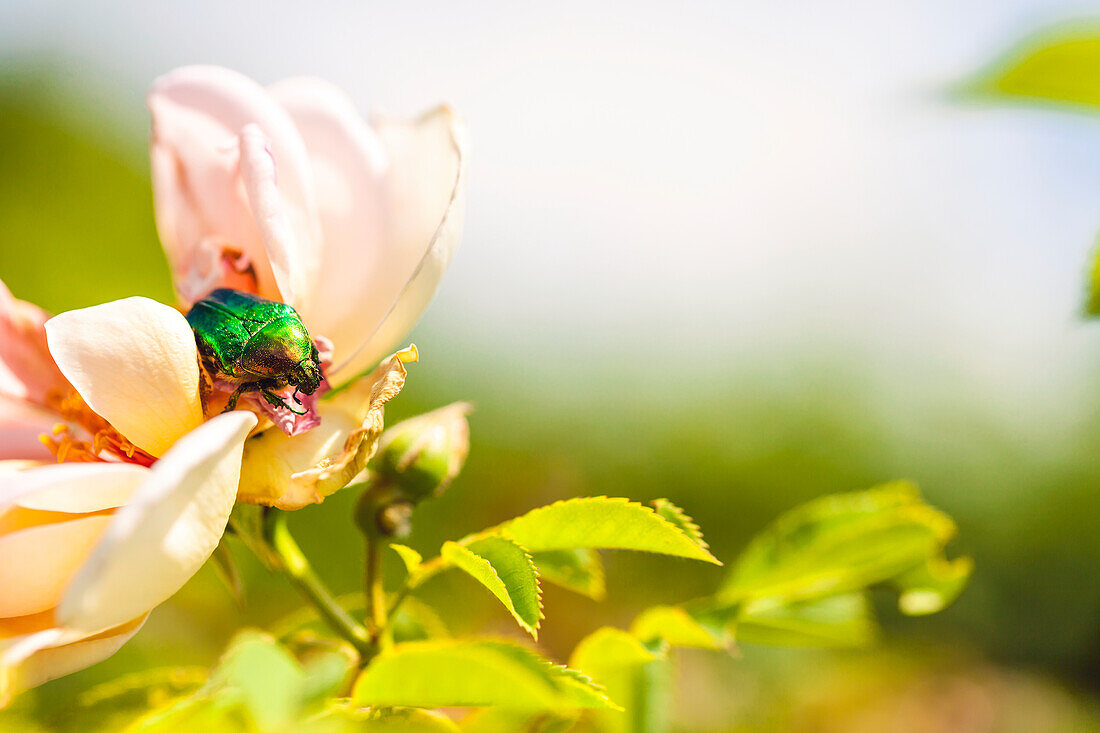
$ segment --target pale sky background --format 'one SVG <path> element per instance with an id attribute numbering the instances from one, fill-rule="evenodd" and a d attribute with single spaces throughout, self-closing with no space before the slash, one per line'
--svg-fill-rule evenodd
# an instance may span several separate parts
<path id="1" fill-rule="evenodd" d="M 177 65 L 199 62 L 228 65 L 265 82 L 301 72 L 325 77 L 348 90 L 362 108 L 410 114 L 446 99 L 468 119 L 473 142 L 466 236 L 424 326 L 458 343 L 509 344 L 540 360 L 581 352 L 598 343 L 627 362 L 662 368 L 684 359 L 713 367 L 748 354 L 848 352 L 867 363 L 898 395 L 909 385 L 990 390 L 996 403 L 1030 421 L 1037 411 L 1063 414 L 1075 400 L 1072 385 L 1096 363 L 1100 329 L 1077 321 L 1084 262 L 1100 227 L 1100 119 L 1035 109 L 965 105 L 948 99 L 945 89 L 1035 31 L 1065 20 L 1100 16 L 1100 4 L 1044 2 L 636 2 L 473 3 L 459 2 L 65 2 L 0 0 L 0 60 L 57 54 L 74 80 L 89 74 L 117 93 L 102 104 L 134 120 L 134 134 L 143 135 L 142 94 L 151 79 Z"/>

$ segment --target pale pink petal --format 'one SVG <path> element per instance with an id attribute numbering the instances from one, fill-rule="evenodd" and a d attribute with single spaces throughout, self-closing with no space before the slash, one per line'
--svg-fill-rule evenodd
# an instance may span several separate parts
<path id="1" fill-rule="evenodd" d="M 32 304 L 15 299 L 4 284 L 0 281 L 0 395 L 43 404 L 52 391 L 61 391 L 67 387 L 47 348 L 43 325 L 48 317 L 46 313 Z M 4 441 L 0 438 L 0 452 Z"/>
<path id="2" fill-rule="evenodd" d="M 11 639 L 5 644 L 0 655 L 0 707 L 4 706 L 18 693 L 57 678 L 88 667 L 111 656 L 140 629 L 146 619 L 146 615 L 101 633 L 90 635 L 52 627 Z"/>
<path id="3" fill-rule="evenodd" d="M 72 515 L 78 517 L 71 520 L 37 525 L 0 535 L 0 617 L 23 616 L 47 610 L 58 604 L 65 589 L 95 544 L 103 534 L 111 520 L 109 515 L 80 516 Z"/>
<path id="4" fill-rule="evenodd" d="M 315 252 L 304 248 L 314 243 L 314 237 L 299 235 L 289 218 L 293 210 L 284 204 L 277 182 L 276 163 L 267 137 L 257 125 L 251 124 L 243 128 L 240 135 L 240 174 L 253 215 L 264 242 L 266 254 L 283 302 L 302 308 L 302 299 L 312 288 L 316 274 L 318 259 Z"/>
<path id="5" fill-rule="evenodd" d="M 152 160 L 158 230 L 178 281 L 187 278 L 189 269 L 193 267 L 201 241 L 222 240 L 251 257 L 262 295 L 283 300 L 271 268 L 265 238 L 252 209 L 241 174 L 248 152 L 241 150 L 241 130 L 255 123 L 268 139 L 278 178 L 279 202 L 295 243 L 285 249 L 289 257 L 313 252 L 317 224 L 310 169 L 303 143 L 285 111 L 270 99 L 262 87 L 241 74 L 214 66 L 193 66 L 177 69 L 156 80 L 146 100 L 153 116 Z M 311 268 L 309 263 L 291 262 L 288 269 Z"/>
<path id="6" fill-rule="evenodd" d="M 110 527 L 70 585 L 57 610 L 57 622 L 64 627 L 87 631 L 106 629 L 145 613 L 175 593 L 203 564 L 216 547 L 224 531 L 237 492 L 243 444 L 257 417 L 248 411 L 235 411 L 217 416 L 178 441 L 151 469 L 147 478 L 137 490 L 130 503 L 116 511 Z"/>
<path id="7" fill-rule="evenodd" d="M 202 422 L 203 414 L 200 401 L 198 355 L 193 332 L 182 315 L 174 309 L 146 298 L 135 297 L 59 314 L 46 323 L 49 348 L 60 369 L 90 408 L 105 419 L 138 447 L 158 457 L 179 438 Z"/>
<path id="8" fill-rule="evenodd" d="M 39 439 L 41 435 L 49 433 L 60 420 L 60 416 L 32 403 L 0 394 L 0 460 L 17 459 L 27 459 L 48 460 L 53 459 L 53 455 Z"/>
<path id="9" fill-rule="evenodd" d="M 347 358 L 388 307 L 394 288 L 401 286 L 421 254 L 386 246 L 387 218 L 384 184 L 389 158 L 378 137 L 344 92 L 320 79 L 297 77 L 277 82 L 267 89 L 273 98 L 286 108 L 304 140 L 311 164 L 321 230 L 318 288 L 299 311 L 312 333 L 325 335 L 335 341 L 337 362 Z"/>
<path id="10" fill-rule="evenodd" d="M 370 302 L 348 313 L 336 334 L 326 334 L 335 341 L 338 351 L 334 372 L 345 380 L 372 367 L 410 332 L 431 299 L 461 236 L 464 202 L 464 126 L 448 108 L 439 108 L 412 124 L 377 121 L 375 127 L 390 158 L 382 206 L 387 213 L 386 235 L 381 246 L 393 254 L 386 271 L 373 274 L 369 285 L 363 288 L 372 292 Z M 354 345 L 350 350 L 337 340 L 345 333 Z"/>

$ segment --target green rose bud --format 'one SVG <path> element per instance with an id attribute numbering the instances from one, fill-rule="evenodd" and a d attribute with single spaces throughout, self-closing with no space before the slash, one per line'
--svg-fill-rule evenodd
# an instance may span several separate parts
<path id="1" fill-rule="evenodd" d="M 469 449 L 469 429 L 466 417 L 473 409 L 468 403 L 458 402 L 399 423 L 385 432 L 371 467 L 374 472 L 392 485 L 403 497 L 412 502 L 418 502 L 430 496 L 439 495 L 461 471 Z"/>

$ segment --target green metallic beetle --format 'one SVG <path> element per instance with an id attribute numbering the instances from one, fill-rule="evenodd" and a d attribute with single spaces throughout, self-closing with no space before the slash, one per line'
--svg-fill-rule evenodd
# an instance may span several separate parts
<path id="1" fill-rule="evenodd" d="M 295 391 L 310 395 L 316 391 L 322 378 L 318 351 L 311 336 L 295 310 L 289 305 L 233 289 L 219 288 L 194 304 L 186 318 L 195 335 L 199 353 L 205 368 L 213 378 L 239 384 L 230 397 L 226 411 L 234 409 L 242 392 L 258 391 L 269 404 L 302 415 L 273 392 L 289 384 L 296 387 Z"/>

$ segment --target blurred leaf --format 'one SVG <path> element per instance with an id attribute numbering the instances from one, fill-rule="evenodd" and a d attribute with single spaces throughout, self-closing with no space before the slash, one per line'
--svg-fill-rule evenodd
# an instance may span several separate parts
<path id="1" fill-rule="evenodd" d="M 570 669 L 552 664 L 526 648 L 507 642 L 479 640 L 437 641 L 400 643 L 375 658 L 356 682 L 352 696 L 353 704 L 363 706 L 466 707 L 500 706 L 519 709 L 552 710 L 595 707 L 600 708 L 614 707 L 601 690 L 582 675 Z"/>
<path id="2" fill-rule="evenodd" d="M 574 549 L 572 550 L 555 550 L 533 553 L 532 557 L 542 579 L 598 601 L 604 598 L 606 591 L 603 564 L 597 551 L 590 549 Z"/>
<path id="3" fill-rule="evenodd" d="M 667 730 L 667 721 L 670 709 L 670 671 L 663 651 L 654 651 L 629 633 L 612 627 L 603 627 L 585 638 L 577 646 L 570 659 L 570 665 L 591 675 L 593 680 L 605 687 L 608 696 L 622 707 L 624 711 L 593 710 L 582 713 L 582 720 L 594 724 L 598 730 L 610 733 L 661 733 Z"/>
<path id="4" fill-rule="evenodd" d="M 445 638 L 449 637 L 449 630 L 436 611 L 426 604 L 414 597 L 410 597 L 405 599 L 399 608 L 391 617 L 389 623 L 389 630 L 394 640 L 398 642 Z"/>
<path id="5" fill-rule="evenodd" d="M 955 525 L 948 516 L 924 503 L 915 487 L 907 482 L 896 482 L 864 491 L 822 497 L 787 512 L 754 538 L 739 558 L 715 596 L 722 602 L 736 602 L 754 598 L 780 597 L 792 600 L 806 599 L 861 589 L 886 580 L 915 567 L 936 554 L 955 532 Z"/>
<path id="6" fill-rule="evenodd" d="M 1095 316 L 1100 315 L 1100 244 L 1097 244 L 1090 256 L 1091 260 L 1087 275 L 1088 274 L 1086 286 L 1086 300 L 1084 310 L 1085 316 Z"/>
<path id="7" fill-rule="evenodd" d="M 1057 30 L 1026 42 L 1024 46 L 996 64 L 994 70 L 984 75 L 969 87 L 973 93 L 1001 95 L 1066 102 L 1100 107 L 1100 28 L 1087 29 L 1074 28 L 1070 30 Z"/>
<path id="8" fill-rule="evenodd" d="M 577 718 L 577 713 L 535 712 L 501 708 L 489 708 L 472 714 L 462 721 L 461 730 L 467 733 L 560 733 L 570 730 Z"/>
<path id="9" fill-rule="evenodd" d="M 541 593 L 534 564 L 526 550 L 507 537 L 489 536 L 463 544 L 448 542 L 443 545 L 441 556 L 447 564 L 462 570 L 483 585 L 499 599 L 521 626 L 536 639 L 542 614 Z"/>
<path id="10" fill-rule="evenodd" d="M 210 561 L 216 571 L 217 575 L 229 591 L 239 609 L 244 606 L 244 587 L 238 567 L 230 549 L 224 537 L 223 537 L 210 557 Z"/>
<path id="11" fill-rule="evenodd" d="M 130 730 L 144 733 L 189 730 L 226 731 L 266 731 L 282 729 L 301 729 L 298 724 L 309 704 L 333 693 L 346 677 L 349 665 L 347 656 L 330 654 L 309 660 L 305 668 L 283 647 L 261 632 L 246 630 L 237 635 L 202 687 L 193 694 L 145 716 L 134 723 Z"/>
<path id="12" fill-rule="evenodd" d="M 686 514 L 683 510 L 668 500 L 661 498 L 649 503 L 659 515 L 676 526 L 697 544 L 704 549 L 709 549 L 709 546 L 704 539 L 701 530 L 691 517 Z"/>
<path id="13" fill-rule="evenodd" d="M 674 524 L 666 520 L 650 508 L 623 498 L 592 497 L 565 500 L 533 510 L 496 528 L 532 552 L 581 548 L 600 549 L 629 549 L 692 558 L 716 564 L 722 564 Z"/>
<path id="14" fill-rule="evenodd" d="M 415 550 L 405 545 L 392 543 L 388 546 L 397 553 L 401 559 L 409 576 L 413 576 L 421 566 L 422 562 L 422 556 Z"/>
<path id="15" fill-rule="evenodd" d="M 941 557 L 935 557 L 929 559 L 923 564 L 894 578 L 889 582 L 899 590 L 898 606 L 901 611 L 908 615 L 925 615 L 938 612 L 953 602 L 965 587 L 973 568 L 973 561 L 968 557 L 961 557 L 949 561 Z"/>
<path id="16" fill-rule="evenodd" d="M 279 567 L 279 560 L 274 555 L 264 537 L 264 507 L 238 502 L 233 507 L 228 522 L 228 526 L 234 536 L 240 540 L 269 570 Z"/>
<path id="17" fill-rule="evenodd" d="M 333 708 L 314 719 L 318 721 L 338 720 L 345 721 L 349 724 L 347 728 L 338 728 L 339 731 L 374 733 L 456 733 L 460 730 L 457 724 L 440 714 L 425 710 L 413 708 L 388 708 L 361 710 L 342 706 Z"/>
<path id="18" fill-rule="evenodd" d="M 864 593 L 849 593 L 814 600 L 788 603 L 778 599 L 762 599 L 751 602 L 741 609 L 737 622 L 737 637 L 740 642 L 777 646 L 841 647 L 865 647 L 874 642 L 877 636 L 877 628 L 869 602 Z"/>
<path id="19" fill-rule="evenodd" d="M 719 650 L 728 650 L 733 641 L 724 624 L 714 625 L 706 625 L 679 606 L 654 606 L 642 612 L 632 623 L 630 632 L 642 642 L 664 641 L 672 646 Z"/>

